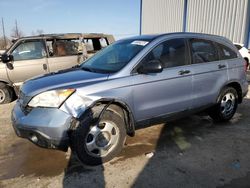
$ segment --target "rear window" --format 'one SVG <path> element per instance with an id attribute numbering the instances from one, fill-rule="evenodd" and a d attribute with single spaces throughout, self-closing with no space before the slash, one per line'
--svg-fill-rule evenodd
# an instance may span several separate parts
<path id="1" fill-rule="evenodd" d="M 219 49 L 220 57 L 221 60 L 232 59 L 237 58 L 237 53 L 233 50 L 228 47 L 221 44 L 217 44 Z"/>
<path id="2" fill-rule="evenodd" d="M 195 64 L 208 62 L 217 61 L 219 60 L 219 58 L 215 47 L 212 41 L 205 40 L 201 39 L 190 39 L 190 42 L 192 54 L 193 63 Z"/>

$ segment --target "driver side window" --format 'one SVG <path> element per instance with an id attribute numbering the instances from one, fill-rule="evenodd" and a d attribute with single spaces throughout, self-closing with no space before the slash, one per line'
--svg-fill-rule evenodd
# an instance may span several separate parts
<path id="1" fill-rule="evenodd" d="M 46 53 L 43 42 L 41 41 L 25 41 L 25 42 L 18 43 L 20 44 L 12 51 L 13 58 L 14 56 L 14 61 L 23 60 L 40 59 L 46 56 Z"/>
<path id="2" fill-rule="evenodd" d="M 184 39 L 174 39 L 163 42 L 156 47 L 143 59 L 143 63 L 148 62 L 154 60 L 159 60 L 162 64 L 163 68 L 167 68 L 185 65 L 188 63 L 187 58 L 187 52 Z"/>

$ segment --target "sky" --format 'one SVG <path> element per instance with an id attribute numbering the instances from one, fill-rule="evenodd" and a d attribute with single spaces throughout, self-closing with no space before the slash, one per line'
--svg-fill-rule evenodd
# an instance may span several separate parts
<path id="1" fill-rule="evenodd" d="M 66 33 L 70 32 L 85 33 L 102 33 L 113 34 L 116 39 L 137 35 L 139 34 L 140 12 L 140 0 L 72 0 L 68 1 L 64 0 L 0 0 L 0 18 L 4 19 L 5 32 L 8 37 L 10 36 L 12 31 L 15 26 L 15 20 L 17 20 L 18 27 L 27 37 L 37 30 L 42 30 L 46 33 Z M 0 24 L 0 35 L 3 36 L 2 28 L 2 24 Z"/>

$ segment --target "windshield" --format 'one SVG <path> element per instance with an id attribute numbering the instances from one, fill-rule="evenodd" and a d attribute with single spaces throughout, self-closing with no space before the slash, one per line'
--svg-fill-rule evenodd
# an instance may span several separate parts
<path id="1" fill-rule="evenodd" d="M 147 45 L 149 41 L 143 40 L 127 39 L 129 40 L 123 40 L 119 42 L 117 42 L 105 48 L 88 60 L 81 65 L 81 69 L 93 72 L 106 73 L 112 73 L 116 72 L 120 70 L 134 57 Z"/>

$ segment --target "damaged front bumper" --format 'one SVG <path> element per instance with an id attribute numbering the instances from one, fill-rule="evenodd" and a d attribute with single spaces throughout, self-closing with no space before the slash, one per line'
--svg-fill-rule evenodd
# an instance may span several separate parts
<path id="1" fill-rule="evenodd" d="M 16 133 L 20 137 L 25 138 L 29 140 L 33 143 L 41 147 L 61 150 L 66 151 L 69 145 L 69 140 L 68 131 L 72 123 L 75 119 L 71 115 L 56 108 L 41 108 L 37 107 L 32 109 L 30 112 L 26 113 L 24 109 L 22 109 L 21 103 L 17 101 L 17 102 L 12 112 L 12 125 Z"/>

